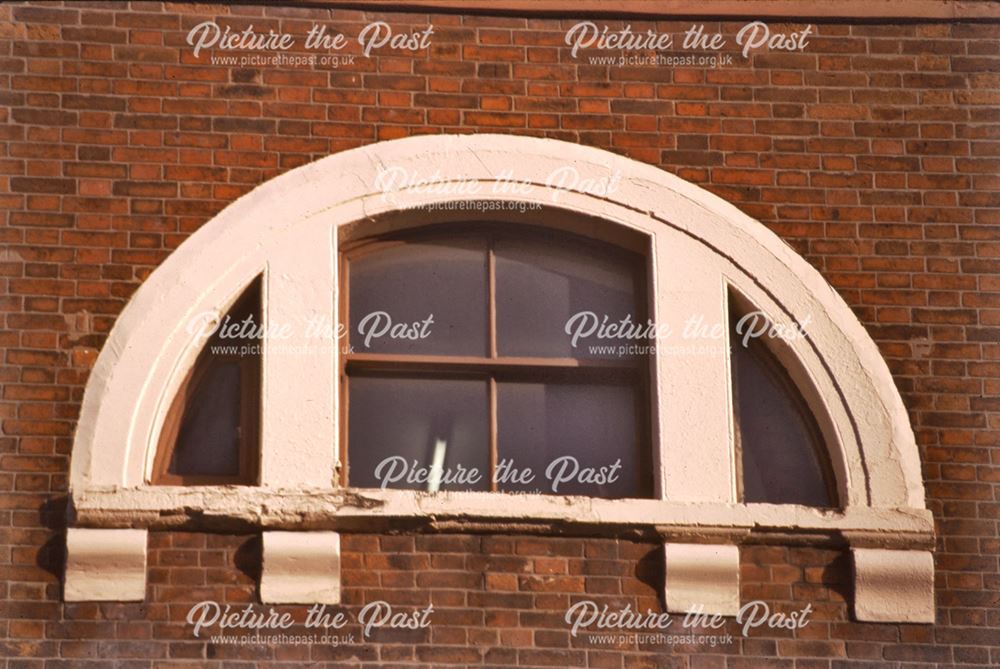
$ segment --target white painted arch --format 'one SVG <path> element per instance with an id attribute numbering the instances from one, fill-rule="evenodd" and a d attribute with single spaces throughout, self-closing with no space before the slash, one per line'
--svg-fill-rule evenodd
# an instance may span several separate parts
<path id="1" fill-rule="evenodd" d="M 121 314 L 96 363 L 86 389 L 72 455 L 71 493 L 78 520 L 86 525 L 151 526 L 172 508 L 238 518 L 267 527 L 293 527 L 308 516 L 311 526 L 336 528 L 353 517 L 426 515 L 494 520 L 529 517 L 570 522 L 611 522 L 668 528 L 707 527 L 818 529 L 879 535 L 890 546 L 898 534 L 927 537 L 934 530 L 925 504 L 918 453 L 903 404 L 876 346 L 849 308 L 820 274 L 769 230 L 717 196 L 659 169 L 601 150 L 553 140 L 504 135 L 422 136 L 380 143 L 333 155 L 275 178 L 233 203 L 184 242 L 143 284 Z M 206 310 L 222 311 L 256 275 L 264 274 L 265 321 L 296 322 L 311 316 L 335 318 L 338 240 L 457 215 L 428 212 L 427 205 L 457 200 L 519 201 L 543 205 L 539 212 L 487 216 L 569 228 L 591 236 L 625 235 L 647 250 L 650 260 L 653 317 L 661 324 L 698 310 L 725 322 L 726 285 L 732 284 L 777 324 L 809 323 L 806 338 L 790 342 L 798 383 L 812 389 L 811 401 L 820 404 L 843 507 L 838 511 L 736 504 L 728 366 L 725 356 L 658 355 L 655 359 L 655 445 L 659 461 L 658 499 L 638 501 L 577 499 L 571 506 L 558 499 L 516 496 L 499 509 L 488 493 L 457 493 L 435 496 L 404 491 L 364 491 L 365 504 L 346 503 L 336 481 L 337 425 L 336 342 L 309 356 L 282 354 L 265 342 L 261 485 L 250 489 L 148 487 L 146 479 L 163 414 L 199 347 L 184 325 Z M 457 196 L 443 188 L 406 188 L 387 197 L 378 186 L 378 172 L 389 165 L 444 184 L 479 184 L 478 191 Z M 554 187 L 550 175 L 569 164 L 582 179 L 615 186 L 602 192 Z M 510 188 L 511 177 L 531 187 Z M 308 343 L 286 339 L 284 346 Z"/>

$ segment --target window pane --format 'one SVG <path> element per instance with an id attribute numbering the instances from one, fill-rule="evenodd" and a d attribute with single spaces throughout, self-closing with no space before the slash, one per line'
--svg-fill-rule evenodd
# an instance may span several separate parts
<path id="1" fill-rule="evenodd" d="M 751 339 L 745 347 L 742 338 L 733 331 L 731 348 L 736 400 L 736 417 L 738 437 L 742 452 L 743 496 L 746 503 L 785 503 L 815 506 L 830 506 L 831 502 L 820 457 L 825 451 L 812 415 L 787 373 L 760 340 Z"/>
<path id="2" fill-rule="evenodd" d="M 222 318 L 214 332 L 208 337 L 188 378 L 175 399 L 163 428 L 160 448 L 166 449 L 167 463 L 154 474 L 158 483 L 184 483 L 178 477 L 206 477 L 242 483 L 251 483 L 256 474 L 256 462 L 258 455 L 260 371 L 261 286 L 258 278 L 244 292 Z"/>
<path id="3" fill-rule="evenodd" d="M 642 496 L 650 472 L 640 464 L 637 440 L 635 391 L 631 386 L 528 382 L 500 382 L 498 386 L 498 489 L 504 491 L 616 498 Z M 526 468 L 531 468 L 532 479 L 522 475 Z"/>
<path id="4" fill-rule="evenodd" d="M 356 353 L 376 353 L 442 355 L 485 355 L 487 350 L 487 266 L 485 241 L 468 238 L 455 238 L 395 244 L 357 257 L 350 261 L 350 342 Z"/>
<path id="5" fill-rule="evenodd" d="M 508 356 L 567 357 L 610 357 L 618 354 L 588 350 L 593 345 L 604 345 L 645 344 L 644 340 L 600 339 L 594 334 L 580 337 L 573 347 L 573 336 L 567 333 L 567 324 L 574 315 L 590 312 L 574 321 L 572 331 L 582 328 L 581 335 L 599 322 L 616 323 L 628 316 L 633 323 L 638 319 L 634 280 L 635 263 L 642 262 L 640 258 L 627 259 L 611 248 L 605 254 L 597 247 L 571 239 L 550 240 L 529 237 L 517 239 L 499 239 L 495 247 L 496 263 L 497 341 L 499 354 Z"/>
<path id="6" fill-rule="evenodd" d="M 172 474 L 187 475 L 237 476 L 239 472 L 241 372 L 239 362 L 215 361 L 209 365 L 190 398 L 178 435 L 177 443 L 169 470 Z"/>
<path id="7" fill-rule="evenodd" d="M 349 379 L 348 453 L 350 485 L 356 487 L 384 487 L 421 490 L 490 490 L 487 383 L 484 379 L 389 378 L 356 376 Z M 431 467 L 440 474 L 439 485 L 435 485 Z"/>

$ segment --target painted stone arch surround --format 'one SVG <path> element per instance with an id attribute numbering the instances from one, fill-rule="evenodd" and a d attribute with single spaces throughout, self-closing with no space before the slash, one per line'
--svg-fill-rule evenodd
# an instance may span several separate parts
<path id="1" fill-rule="evenodd" d="M 926 603 L 928 544 L 934 528 L 924 502 L 919 457 L 905 409 L 878 349 L 846 304 L 818 272 L 765 227 L 716 196 L 662 170 L 600 150 L 554 140 L 502 135 L 437 135 L 384 142 L 333 155 L 275 178 L 233 203 L 190 237 L 148 278 L 122 312 L 95 364 L 84 397 L 71 463 L 71 496 L 78 532 L 131 531 L 189 523 L 194 515 L 207 524 L 243 523 L 270 532 L 310 531 L 317 536 L 401 517 L 425 517 L 444 529 L 497 522 L 577 529 L 597 526 L 654 532 L 665 539 L 668 571 L 677 575 L 676 589 L 667 584 L 667 606 L 681 608 L 692 599 L 683 586 L 685 569 L 711 558 L 732 573 L 737 544 L 754 534 L 840 535 L 853 547 L 858 570 L 881 550 L 889 560 L 919 554 L 922 605 Z M 725 324 L 727 287 L 732 286 L 777 324 L 789 327 L 808 322 L 805 338 L 789 341 L 790 368 L 820 418 L 835 472 L 842 509 L 835 511 L 793 506 L 737 504 L 728 359 L 724 356 L 656 355 L 653 361 L 655 499 L 629 501 L 516 496 L 502 506 L 488 493 L 425 494 L 408 491 L 348 491 L 337 485 L 336 340 L 307 356 L 281 354 L 264 341 L 260 486 L 248 487 L 153 487 L 146 484 L 160 425 L 179 384 L 198 354 L 198 344 L 186 325 L 205 312 L 221 313 L 255 276 L 264 275 L 264 322 L 304 322 L 310 318 L 337 317 L 337 244 L 345 239 L 462 216 L 426 207 L 458 199 L 507 200 L 538 204 L 541 209 L 470 216 L 563 227 L 587 235 L 629 240 L 648 255 L 653 318 L 679 332 L 687 315 L 699 312 Z M 390 168 L 420 179 L 433 178 L 440 187 L 385 190 L 384 170 Z M 733 611 L 732 586 L 721 593 L 694 592 L 723 612 Z M 867 618 L 926 619 L 926 606 L 917 614 L 873 612 Z M 558 186 L 551 175 L 569 167 L 576 183 Z M 279 343 L 287 348 L 318 342 L 292 338 Z M 511 178 L 531 186 L 511 188 Z"/>

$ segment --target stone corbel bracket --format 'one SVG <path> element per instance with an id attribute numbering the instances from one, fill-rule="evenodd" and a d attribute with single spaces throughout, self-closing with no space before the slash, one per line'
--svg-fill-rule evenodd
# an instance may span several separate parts
<path id="1" fill-rule="evenodd" d="M 141 601 L 145 598 L 147 555 L 147 530 L 135 529 L 95 529 L 69 528 L 66 534 L 67 553 L 64 590 L 64 599 L 68 602 L 91 601 Z"/>
<path id="2" fill-rule="evenodd" d="M 934 580 L 934 565 L 933 556 L 929 551 L 852 548 L 854 579 L 854 614 L 857 621 L 872 622 L 892 622 L 935 623 Z"/>
<path id="3" fill-rule="evenodd" d="M 921 550 L 899 550 L 853 547 L 854 617 L 861 622 L 906 623 L 935 623 L 934 592 L 934 565 L 932 552 Z M 734 617 L 740 609 L 739 548 L 735 545 L 664 543 L 665 577 L 664 590 L 666 609 L 672 613 L 686 613 L 693 610 Z"/>
<path id="4" fill-rule="evenodd" d="M 265 531 L 263 535 L 263 564 L 260 588 L 260 595 L 262 603 L 299 604 L 339 604 L 341 596 L 340 563 L 340 534 L 335 532 L 309 532 Z"/>
<path id="5" fill-rule="evenodd" d="M 67 557 L 65 575 L 64 598 L 66 602 L 99 601 L 141 601 L 145 600 L 147 565 L 147 530 L 70 528 L 66 538 Z M 335 532 L 302 532 L 264 531 L 263 536 L 263 564 L 259 595 L 263 603 L 299 604 L 339 604 L 341 595 L 340 578 L 340 534 Z"/>
<path id="6" fill-rule="evenodd" d="M 666 543 L 664 547 L 665 571 L 665 600 L 667 611 L 673 613 L 684 613 L 694 611 L 735 617 L 740 607 L 739 576 L 739 547 L 734 545 Z"/>

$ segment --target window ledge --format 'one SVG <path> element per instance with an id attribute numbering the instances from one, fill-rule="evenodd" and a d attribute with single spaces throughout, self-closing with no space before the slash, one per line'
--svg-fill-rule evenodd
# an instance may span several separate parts
<path id="1" fill-rule="evenodd" d="M 731 544 L 767 542 L 768 536 L 785 543 L 839 542 L 865 548 L 926 549 L 933 547 L 933 519 L 926 509 L 854 507 L 840 510 L 769 504 L 734 505 L 713 503 L 682 503 L 651 499 L 605 499 L 521 494 L 504 496 L 504 504 L 497 504 L 497 494 L 476 492 L 427 493 L 402 490 L 352 489 L 281 490 L 239 486 L 154 487 L 93 489 L 73 492 L 73 509 L 78 527 L 165 529 L 182 527 L 200 529 L 377 531 L 382 528 L 399 530 L 401 526 L 417 531 L 476 531 L 614 536 L 643 536 L 694 542 L 720 542 Z"/>
<path id="2" fill-rule="evenodd" d="M 849 545 L 854 558 L 855 618 L 883 622 L 932 622 L 934 618 L 933 587 L 933 521 L 929 510 L 859 507 L 837 510 L 788 505 L 680 503 L 651 499 L 615 500 L 537 495 L 504 495 L 503 504 L 497 504 L 497 493 L 429 493 L 399 490 L 359 490 L 337 489 L 285 490 L 235 486 L 177 487 L 160 486 L 73 491 L 72 502 L 77 536 L 97 536 L 101 545 L 87 555 L 114 554 L 126 533 L 137 533 L 143 540 L 134 544 L 132 561 L 103 575 L 104 579 L 128 576 L 137 584 L 126 594 L 133 599 L 145 589 L 145 530 L 173 528 L 257 532 L 264 535 L 264 560 L 260 589 L 262 601 L 273 603 L 337 603 L 341 597 L 339 532 L 474 532 L 627 537 L 662 542 L 665 569 L 664 600 L 669 612 L 683 613 L 696 606 L 709 613 L 734 616 L 740 607 L 739 544 L 757 543 Z M 119 599 L 116 591 L 92 587 L 74 599 Z M 67 570 L 67 585 L 94 580 L 71 562 Z M 714 575 L 710 580 L 703 577 L 706 568 Z"/>

